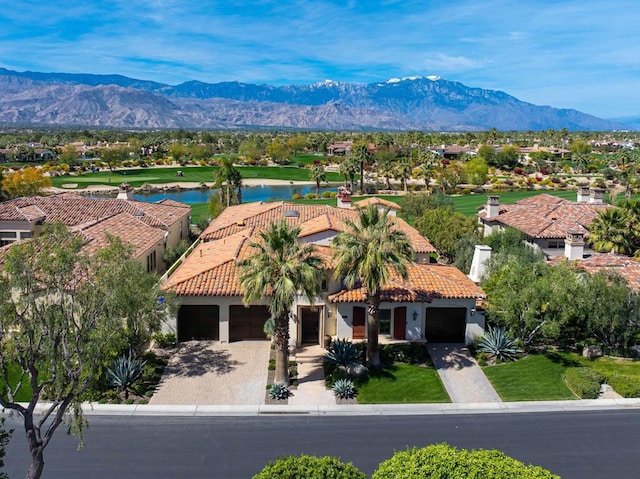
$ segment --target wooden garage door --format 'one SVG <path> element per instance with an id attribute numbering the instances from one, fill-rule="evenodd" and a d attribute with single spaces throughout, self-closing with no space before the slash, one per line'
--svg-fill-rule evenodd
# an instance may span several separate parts
<path id="1" fill-rule="evenodd" d="M 465 339 L 466 319 L 466 308 L 427 308 L 426 313 L 426 327 L 425 336 L 428 342 L 453 343 L 464 343 Z"/>
<path id="2" fill-rule="evenodd" d="M 353 307 L 352 333 L 352 339 L 365 339 L 366 323 L 366 312 L 365 308 L 361 307 Z"/>
<path id="3" fill-rule="evenodd" d="M 240 306 L 230 306 L 229 329 L 230 341 L 249 340 L 267 340 L 266 336 L 264 332 L 264 324 L 269 319 L 270 314 L 267 306 L 252 306 L 248 307 Z"/>
<path id="4" fill-rule="evenodd" d="M 178 315 L 178 341 L 199 340 L 219 340 L 219 307 L 216 305 L 182 305 L 179 310 Z"/>

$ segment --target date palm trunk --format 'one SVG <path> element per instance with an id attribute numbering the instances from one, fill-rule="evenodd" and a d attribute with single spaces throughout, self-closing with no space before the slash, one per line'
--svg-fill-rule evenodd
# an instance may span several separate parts
<path id="1" fill-rule="evenodd" d="M 285 312 L 274 319 L 274 335 L 275 357 L 275 370 L 274 383 L 289 385 L 288 368 L 289 326 L 288 321 L 289 313 Z"/>

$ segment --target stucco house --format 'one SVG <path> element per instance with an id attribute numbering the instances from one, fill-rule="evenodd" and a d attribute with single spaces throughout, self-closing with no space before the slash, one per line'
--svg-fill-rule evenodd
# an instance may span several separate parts
<path id="1" fill-rule="evenodd" d="M 117 236 L 134 247 L 134 257 L 138 258 L 148 270 L 163 273 L 167 267 L 161 258 L 168 247 L 175 247 L 183 239 L 188 239 L 191 206 L 171 200 L 165 200 L 155 203 L 150 203 L 134 200 L 129 189 L 124 187 L 117 199 L 104 199 L 88 198 L 69 193 L 47 196 L 22 197 L 0 203 L 0 247 L 39 235 L 44 225 L 61 222 L 86 240 L 85 248 L 92 250 L 105 246 L 107 235 Z"/>
<path id="2" fill-rule="evenodd" d="M 257 240 L 257 233 L 273 222 L 284 220 L 291 225 L 300 226 L 299 241 L 313 244 L 318 254 L 324 257 L 327 275 L 322 285 L 322 294 L 311 303 L 302 297 L 295 298 L 290 326 L 291 346 L 306 344 L 323 344 L 325 336 L 364 340 L 366 315 L 363 289 L 348 289 L 332 275 L 332 238 L 345 229 L 345 220 L 357 221 L 358 211 L 347 201 L 341 208 L 324 205 L 309 205 L 284 202 L 266 203 L 259 202 L 228 207 L 202 234 L 197 245 L 190 254 L 166 280 L 163 287 L 176 293 L 181 301 L 180 311 L 169 328 L 176 331 L 179 340 L 208 339 L 224 342 L 252 339 L 266 339 L 262 328 L 269 317 L 268 300 L 244 307 L 237 263 L 250 253 L 249 243 Z M 476 302 L 484 297 L 483 291 L 455 267 L 431 262 L 436 249 L 412 227 L 399 217 L 391 217 L 396 227 L 405 232 L 412 243 L 416 254 L 415 262 L 408 266 L 408 280 L 394 277 L 383 287 L 381 308 L 380 335 L 401 340 L 421 340 L 445 342 L 471 342 L 483 333 L 484 316 L 476 310 Z"/>
<path id="3" fill-rule="evenodd" d="M 512 227 L 524 233 L 528 242 L 542 251 L 547 257 L 560 256 L 564 255 L 567 239 L 577 234 L 582 235 L 582 239 L 588 237 L 588 229 L 593 220 L 598 217 L 598 213 L 611 207 L 603 202 L 603 190 L 598 189 L 580 188 L 575 202 L 544 193 L 521 200 L 509 205 L 500 205 L 498 196 L 489 196 L 487 204 L 481 207 L 478 214 L 478 220 L 485 236 L 508 227 Z M 584 248 L 586 254 L 594 252 L 588 248 Z"/>

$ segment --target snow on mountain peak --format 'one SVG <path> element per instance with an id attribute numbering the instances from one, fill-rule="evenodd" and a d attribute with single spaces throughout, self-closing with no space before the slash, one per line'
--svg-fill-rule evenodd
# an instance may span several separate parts
<path id="1" fill-rule="evenodd" d="M 426 77 L 429 80 L 433 81 L 437 81 L 441 79 L 442 77 L 434 75 L 430 75 Z"/>

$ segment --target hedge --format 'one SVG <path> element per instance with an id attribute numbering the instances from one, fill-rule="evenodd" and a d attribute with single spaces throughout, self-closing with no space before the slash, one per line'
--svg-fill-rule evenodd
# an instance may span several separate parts
<path id="1" fill-rule="evenodd" d="M 270 463 L 254 476 L 253 479 L 366 479 L 366 475 L 357 468 L 351 463 L 343 463 L 337 458 L 328 456 L 322 457 L 304 455 L 294 456 L 282 457 Z"/>
<path id="2" fill-rule="evenodd" d="M 371 479 L 466 479 L 471 478 L 494 479 L 558 479 L 560 477 L 538 466 L 527 465 L 496 450 L 479 450 L 469 451 L 453 447 L 446 444 L 430 445 L 421 449 L 413 448 L 395 453 L 393 457 L 381 463 Z"/>
<path id="3" fill-rule="evenodd" d="M 606 379 L 607 384 L 611 386 L 616 392 L 625 398 L 635 398 L 640 397 L 640 382 L 637 377 L 614 373 Z"/>
<path id="4" fill-rule="evenodd" d="M 572 368 L 568 368 L 565 373 L 565 381 L 568 387 L 582 399 L 594 399 L 598 398 L 603 377 L 595 371 L 587 367 L 574 367 Z"/>

